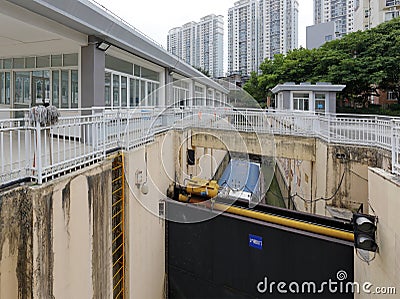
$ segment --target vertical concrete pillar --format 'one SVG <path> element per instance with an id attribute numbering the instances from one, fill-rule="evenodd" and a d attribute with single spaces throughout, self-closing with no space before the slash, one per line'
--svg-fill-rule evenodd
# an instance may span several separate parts
<path id="1" fill-rule="evenodd" d="M 174 104 L 173 91 L 173 76 L 172 71 L 170 68 L 166 68 L 165 71 L 165 106 L 168 107 Z"/>
<path id="2" fill-rule="evenodd" d="M 105 83 L 105 52 L 96 48 L 96 44 L 98 41 L 96 37 L 90 36 L 88 45 L 81 48 L 81 84 L 82 88 L 81 97 L 81 108 L 104 107 L 105 105 L 104 85 Z M 82 113 L 87 114 L 88 112 L 84 112 Z"/>

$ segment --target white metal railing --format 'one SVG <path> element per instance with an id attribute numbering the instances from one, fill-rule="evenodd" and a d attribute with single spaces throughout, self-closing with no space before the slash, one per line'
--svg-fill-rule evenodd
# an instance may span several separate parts
<path id="1" fill-rule="evenodd" d="M 62 111 L 62 116 L 57 124 L 49 127 L 42 127 L 38 124 L 29 123 L 26 110 L 22 111 L 1 110 L 1 115 L 25 115 L 25 117 L 17 118 L 0 119 L 0 186 L 24 179 L 29 179 L 40 184 L 44 181 L 63 173 L 103 159 L 108 153 L 120 149 L 129 150 L 154 139 L 155 134 L 174 128 L 179 129 L 192 128 L 219 129 L 244 132 L 250 132 L 311 137 L 317 137 L 329 142 L 343 144 L 353 144 L 381 148 L 392 152 L 392 172 L 400 176 L 400 119 L 374 115 L 316 114 L 270 110 L 266 112 L 258 109 L 238 109 L 226 107 L 200 107 L 166 108 L 141 107 L 137 109 L 113 110 L 101 108 L 71 111 Z"/>

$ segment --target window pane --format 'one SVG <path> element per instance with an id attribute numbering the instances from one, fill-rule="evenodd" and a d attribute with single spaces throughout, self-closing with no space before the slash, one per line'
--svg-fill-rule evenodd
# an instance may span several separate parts
<path id="1" fill-rule="evenodd" d="M 5 104 L 5 96 L 4 81 L 5 75 L 4 77 L 4 72 L 0 72 L 0 104 Z"/>
<path id="2" fill-rule="evenodd" d="M 159 73 L 148 69 L 143 67 L 141 67 L 141 77 L 147 79 L 155 81 L 159 81 Z"/>
<path id="3" fill-rule="evenodd" d="M 121 77 L 121 106 L 123 107 L 127 107 L 127 78 L 122 76 Z"/>
<path id="4" fill-rule="evenodd" d="M 10 104 L 10 97 L 11 93 L 10 86 L 10 74 L 11 73 L 7 72 L 5 74 L 5 104 Z"/>
<path id="5" fill-rule="evenodd" d="M 294 93 L 293 96 L 295 98 L 309 98 L 309 94 L 307 93 Z"/>
<path id="6" fill-rule="evenodd" d="M 294 110 L 298 110 L 299 108 L 299 103 L 298 105 L 299 100 L 298 99 L 294 99 L 294 108 L 293 106 Z"/>
<path id="7" fill-rule="evenodd" d="M 141 75 L 140 68 L 140 66 L 135 65 L 134 68 L 134 75 L 138 77 L 142 76 Z"/>
<path id="8" fill-rule="evenodd" d="M 65 54 L 63 55 L 64 57 L 63 65 L 66 66 L 78 66 L 78 54 L 74 53 L 72 54 Z"/>
<path id="9" fill-rule="evenodd" d="M 160 105 L 159 98 L 159 84 L 157 83 L 153 83 L 155 88 L 155 105 L 158 106 Z"/>
<path id="10" fill-rule="evenodd" d="M 62 55 L 52 55 L 51 58 L 51 66 L 54 67 L 58 67 L 62 66 Z"/>
<path id="11" fill-rule="evenodd" d="M 105 74 L 105 106 L 111 106 L 111 74 L 107 72 Z"/>
<path id="12" fill-rule="evenodd" d="M 4 59 L 3 61 L 3 65 L 4 69 L 11 69 L 12 67 L 12 59 Z"/>
<path id="13" fill-rule="evenodd" d="M 24 102 L 30 104 L 31 104 L 31 100 L 30 87 L 31 86 L 30 81 L 30 75 L 28 71 L 26 78 L 25 76 L 24 81 Z"/>
<path id="14" fill-rule="evenodd" d="M 78 108 L 78 71 L 76 70 L 72 70 L 71 73 L 71 107 L 74 108 Z"/>
<path id="15" fill-rule="evenodd" d="M 13 68 L 20 69 L 24 68 L 24 58 L 14 58 L 13 61 Z"/>
<path id="16" fill-rule="evenodd" d="M 49 67 L 50 65 L 50 56 L 38 56 L 36 61 L 38 69 L 39 68 Z"/>
<path id="17" fill-rule="evenodd" d="M 113 105 L 114 107 L 118 107 L 119 105 L 119 76 L 117 75 L 113 75 Z"/>
<path id="18" fill-rule="evenodd" d="M 65 70 L 62 70 L 61 73 L 61 81 L 62 79 L 61 86 L 61 97 L 62 101 L 61 104 L 61 108 L 68 108 L 69 94 L 69 72 Z"/>
<path id="19" fill-rule="evenodd" d="M 138 106 L 140 105 L 140 80 L 136 79 L 135 80 L 135 105 Z"/>
<path id="20" fill-rule="evenodd" d="M 141 104 L 142 106 L 146 106 L 147 105 L 146 102 L 146 83 L 145 81 L 141 81 Z"/>
<path id="21" fill-rule="evenodd" d="M 310 100 L 306 99 L 304 101 L 304 110 L 307 111 L 309 110 L 309 101 Z"/>
<path id="22" fill-rule="evenodd" d="M 15 103 L 25 103 L 29 104 L 29 91 L 30 73 L 28 72 L 16 72 L 15 75 L 15 85 L 14 90 L 15 94 L 14 97 Z"/>
<path id="23" fill-rule="evenodd" d="M 129 81 L 130 83 L 130 89 L 129 106 L 132 107 L 135 105 L 134 97 L 135 99 L 135 88 L 134 79 L 130 79 Z"/>
<path id="24" fill-rule="evenodd" d="M 25 64 L 26 68 L 35 68 L 36 66 L 35 61 L 35 57 L 29 57 L 25 58 Z"/>
<path id="25" fill-rule="evenodd" d="M 0 59 L 0 69 L 3 69 L 3 59 Z"/>
<path id="26" fill-rule="evenodd" d="M 56 106 L 58 109 L 59 105 L 59 93 L 60 81 L 59 83 L 60 76 L 59 71 L 53 71 L 52 74 L 52 105 Z"/>
<path id="27" fill-rule="evenodd" d="M 108 69 L 114 70 L 120 72 L 132 75 L 133 65 L 133 64 L 118 58 L 108 55 L 106 55 L 105 62 L 105 67 Z"/>

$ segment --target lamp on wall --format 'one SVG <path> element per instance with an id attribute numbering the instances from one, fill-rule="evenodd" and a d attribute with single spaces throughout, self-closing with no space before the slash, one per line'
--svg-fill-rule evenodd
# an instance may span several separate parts
<path id="1" fill-rule="evenodd" d="M 96 44 L 96 48 L 102 51 L 107 51 L 110 47 L 111 45 L 108 43 L 104 41 L 101 41 Z"/>

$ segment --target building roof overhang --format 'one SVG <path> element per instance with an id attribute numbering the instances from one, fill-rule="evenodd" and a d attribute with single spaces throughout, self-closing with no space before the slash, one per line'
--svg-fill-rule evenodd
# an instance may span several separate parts
<path id="1" fill-rule="evenodd" d="M 216 89 L 227 94 L 228 91 L 212 79 L 207 77 L 203 74 L 182 60 L 169 53 L 160 45 L 112 13 L 87 0 L 72 0 L 68 1 L 62 0 L 5 0 L 11 3 L 54 21 L 83 34 L 90 36 L 95 36 L 125 51 L 152 62 L 166 68 L 171 72 L 175 72 L 190 78 L 196 78 L 197 82 Z"/>

